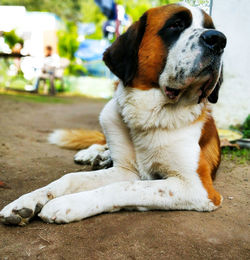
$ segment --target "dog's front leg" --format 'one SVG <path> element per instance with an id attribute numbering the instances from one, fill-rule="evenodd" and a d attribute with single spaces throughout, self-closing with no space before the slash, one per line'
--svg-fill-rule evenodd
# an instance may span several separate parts
<path id="1" fill-rule="evenodd" d="M 117 110 L 117 105 L 115 100 L 111 100 L 105 107 L 101 115 L 101 119 L 100 120 L 107 138 L 112 158 L 114 161 L 114 167 L 109 169 L 90 172 L 81 172 L 68 174 L 46 186 L 42 188 L 29 193 L 22 196 L 5 207 L 0 212 L 0 221 L 6 224 L 21 225 L 25 225 L 34 215 L 38 213 L 45 204 L 49 201 L 67 194 L 94 189 L 111 183 L 132 180 L 136 180 L 139 178 L 136 174 L 135 163 L 135 156 L 134 151 L 128 132 L 128 130 L 122 121 L 121 117 Z"/>
<path id="2" fill-rule="evenodd" d="M 133 208 L 139 210 L 149 209 L 170 210 L 186 210 L 209 211 L 213 210 L 216 208 L 212 202 L 208 199 L 206 191 L 203 187 L 192 186 L 189 182 L 175 177 L 171 177 L 165 180 L 141 181 L 114 183 L 98 189 L 64 196 L 47 203 L 39 215 L 44 221 L 51 223 L 67 223 L 76 221 L 105 212 L 112 212 L 117 211 L 123 208 Z"/>
<path id="3" fill-rule="evenodd" d="M 72 173 L 65 175 L 59 179 L 42 188 L 36 190 L 32 192 L 26 194 L 9 204 L 0 211 L 0 221 L 6 224 L 19 225 L 23 225 L 27 224 L 30 219 L 39 212 L 45 204 L 49 201 L 64 195 L 93 189 L 115 182 L 134 180 L 138 179 L 137 175 L 123 168 L 114 167 L 108 169 L 91 172 L 80 172 Z"/>

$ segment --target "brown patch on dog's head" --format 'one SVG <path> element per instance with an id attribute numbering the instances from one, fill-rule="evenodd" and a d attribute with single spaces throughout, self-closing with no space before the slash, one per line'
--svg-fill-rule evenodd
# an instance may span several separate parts
<path id="1" fill-rule="evenodd" d="M 161 31 L 164 30 L 165 24 L 177 13 L 181 13 L 182 11 L 187 13 L 189 12 L 185 7 L 173 4 L 150 9 L 147 12 L 147 26 L 139 49 L 139 53 L 138 57 L 139 59 L 138 64 L 139 64 L 137 73 L 132 86 L 140 86 L 141 89 L 143 85 L 146 88 L 159 87 L 159 76 L 163 69 L 167 58 L 170 42 L 168 45 L 167 39 L 163 39 L 160 34 Z"/>
<path id="2" fill-rule="evenodd" d="M 203 27 L 207 29 L 215 29 L 215 27 L 212 20 L 211 16 L 207 14 L 203 9 L 202 11 L 204 19 L 204 22 Z"/>

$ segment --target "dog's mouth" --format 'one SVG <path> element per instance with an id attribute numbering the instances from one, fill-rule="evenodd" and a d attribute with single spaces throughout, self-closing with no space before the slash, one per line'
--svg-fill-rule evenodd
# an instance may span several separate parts
<path id="1" fill-rule="evenodd" d="M 212 85 L 214 77 L 212 76 L 210 76 L 209 79 L 204 82 L 201 87 L 199 91 L 199 95 L 198 104 L 202 101 L 202 99 L 206 98 L 208 95 L 209 90 L 211 90 L 213 85 Z"/>
<path id="2" fill-rule="evenodd" d="M 180 89 L 176 89 L 168 87 L 165 87 L 165 93 L 168 98 L 172 100 L 178 99 L 177 98 L 179 95 L 181 91 Z"/>
<path id="3" fill-rule="evenodd" d="M 183 93 L 188 91 L 190 88 L 190 90 L 194 89 L 193 96 L 195 92 L 196 97 L 198 97 L 198 103 L 200 103 L 205 97 L 206 99 L 209 94 L 210 90 L 213 88 L 214 82 L 214 77 L 210 74 L 211 75 L 207 75 L 207 77 L 205 79 L 199 80 L 194 79 L 190 80 L 192 82 L 181 88 L 176 89 L 178 88 L 165 87 L 164 90 L 166 95 L 171 102 L 177 102 L 180 97 Z"/>
<path id="4" fill-rule="evenodd" d="M 194 99 L 194 97 L 198 98 L 198 103 L 199 103 L 204 99 L 208 97 L 214 85 L 216 76 L 215 74 L 210 67 L 207 67 L 200 72 L 200 73 L 195 76 L 191 76 L 187 78 L 184 84 L 182 84 L 178 87 L 174 88 L 167 86 L 163 87 L 165 94 L 170 101 L 171 103 L 175 103 L 179 100 L 180 96 L 184 93 L 191 98 L 191 95 Z"/>

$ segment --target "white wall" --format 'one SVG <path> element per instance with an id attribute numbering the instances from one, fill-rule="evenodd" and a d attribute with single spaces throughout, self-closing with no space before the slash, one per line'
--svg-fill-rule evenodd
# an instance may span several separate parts
<path id="1" fill-rule="evenodd" d="M 227 127 L 232 124 L 242 123 L 250 112 L 250 0 L 213 0 L 213 4 L 212 15 L 216 28 L 224 33 L 227 37 L 227 44 L 224 55 L 224 81 L 220 93 L 219 102 L 214 107 L 214 114 L 218 127 Z"/>

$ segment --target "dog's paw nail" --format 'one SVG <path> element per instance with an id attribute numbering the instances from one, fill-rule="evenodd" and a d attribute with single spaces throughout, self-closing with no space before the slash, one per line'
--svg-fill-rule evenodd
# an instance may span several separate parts
<path id="1" fill-rule="evenodd" d="M 91 165 L 91 161 L 88 160 L 74 159 L 74 161 L 76 164 L 85 165 Z"/>
<path id="2" fill-rule="evenodd" d="M 92 166 L 93 169 L 99 169 L 100 167 L 100 163 L 102 160 L 101 156 L 99 155 L 97 155 L 94 160 Z"/>
<path id="3" fill-rule="evenodd" d="M 43 207 L 44 206 L 40 203 L 38 203 L 35 208 L 35 210 L 34 214 L 36 214 L 40 212 Z"/>
<path id="4" fill-rule="evenodd" d="M 6 221 L 3 215 L 0 215 L 0 222 L 4 224 L 6 224 Z"/>
<path id="5" fill-rule="evenodd" d="M 13 212 L 19 215 L 23 218 L 28 218 L 32 216 L 33 214 L 33 210 L 32 210 L 28 208 L 23 208 L 19 210 L 13 210 Z"/>
<path id="6" fill-rule="evenodd" d="M 10 216 L 5 218 L 5 220 L 4 224 L 17 225 L 22 221 L 22 218 L 20 216 L 16 215 L 12 215 Z"/>

